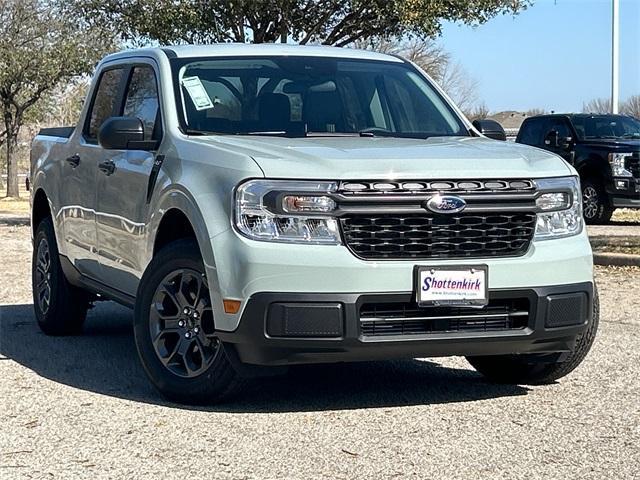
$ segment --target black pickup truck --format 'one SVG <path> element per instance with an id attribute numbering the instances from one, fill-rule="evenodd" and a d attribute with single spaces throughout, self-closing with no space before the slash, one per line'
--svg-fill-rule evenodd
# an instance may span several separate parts
<path id="1" fill-rule="evenodd" d="M 586 222 L 595 224 L 608 222 L 615 208 L 640 208 L 640 121 L 630 116 L 606 114 L 552 114 L 527 118 L 523 123 L 517 137 L 516 142 L 538 147 L 560 155 L 577 169 L 580 175 L 582 187 L 584 215 Z"/>

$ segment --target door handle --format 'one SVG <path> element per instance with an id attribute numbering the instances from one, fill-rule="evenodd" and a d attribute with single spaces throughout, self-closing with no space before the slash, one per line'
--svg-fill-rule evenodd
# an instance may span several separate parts
<path id="1" fill-rule="evenodd" d="M 71 156 L 66 158 L 66 161 L 74 168 L 78 167 L 78 166 L 80 162 L 80 156 L 77 154 L 75 154 Z"/>
<path id="2" fill-rule="evenodd" d="M 108 176 L 113 174 L 116 170 L 116 166 L 114 162 L 110 160 L 103 162 L 98 165 L 99 170 Z"/>

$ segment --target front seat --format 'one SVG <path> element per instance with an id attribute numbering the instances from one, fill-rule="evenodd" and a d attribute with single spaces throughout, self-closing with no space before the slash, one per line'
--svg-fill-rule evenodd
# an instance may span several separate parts
<path id="1" fill-rule="evenodd" d="M 260 129 L 264 131 L 283 131 L 287 132 L 290 128 L 291 122 L 291 108 L 289 99 L 287 95 L 280 93 L 265 93 L 259 97 L 258 110 L 258 116 Z"/>
<path id="2" fill-rule="evenodd" d="M 304 99 L 303 112 L 303 120 L 307 125 L 307 131 L 312 132 L 345 132 L 344 111 L 340 96 L 337 91 L 327 92 L 314 92 L 312 91 L 307 93 Z"/>

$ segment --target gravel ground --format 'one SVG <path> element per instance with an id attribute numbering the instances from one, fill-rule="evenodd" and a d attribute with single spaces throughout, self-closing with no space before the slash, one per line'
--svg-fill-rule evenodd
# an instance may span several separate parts
<path id="1" fill-rule="evenodd" d="M 602 327 L 592 353 L 578 370 L 555 385 L 536 387 L 487 385 L 461 358 L 296 368 L 286 376 L 258 381 L 233 404 L 207 408 L 186 408 L 162 401 L 150 387 L 138 363 L 130 328 L 131 312 L 107 302 L 91 310 L 84 336 L 53 339 L 40 334 L 33 321 L 29 284 L 30 243 L 27 227 L 0 227 L 0 268 L 5 273 L 0 281 L 0 479 L 41 478 L 284 478 L 545 479 L 638 479 L 640 459 L 640 379 L 640 322 L 638 318 L 640 268 L 598 268 L 597 276 L 602 302 Z"/>

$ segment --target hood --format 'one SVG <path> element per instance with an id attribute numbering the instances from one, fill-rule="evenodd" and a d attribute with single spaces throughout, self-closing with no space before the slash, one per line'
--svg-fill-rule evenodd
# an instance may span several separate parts
<path id="1" fill-rule="evenodd" d="M 587 139 L 580 142 L 583 145 L 591 146 L 599 148 L 608 148 L 612 150 L 633 152 L 640 151 L 640 139 L 623 139 L 604 138 L 600 139 Z"/>
<path id="2" fill-rule="evenodd" d="M 253 157 L 268 178 L 349 179 L 400 179 L 491 178 L 534 178 L 572 175 L 573 171 L 560 157 L 540 149 L 518 144 L 475 137 L 436 137 L 428 139 L 407 139 L 383 137 L 356 137 L 346 136 L 293 138 L 274 137 L 220 136 L 202 138 L 201 141 Z"/>

